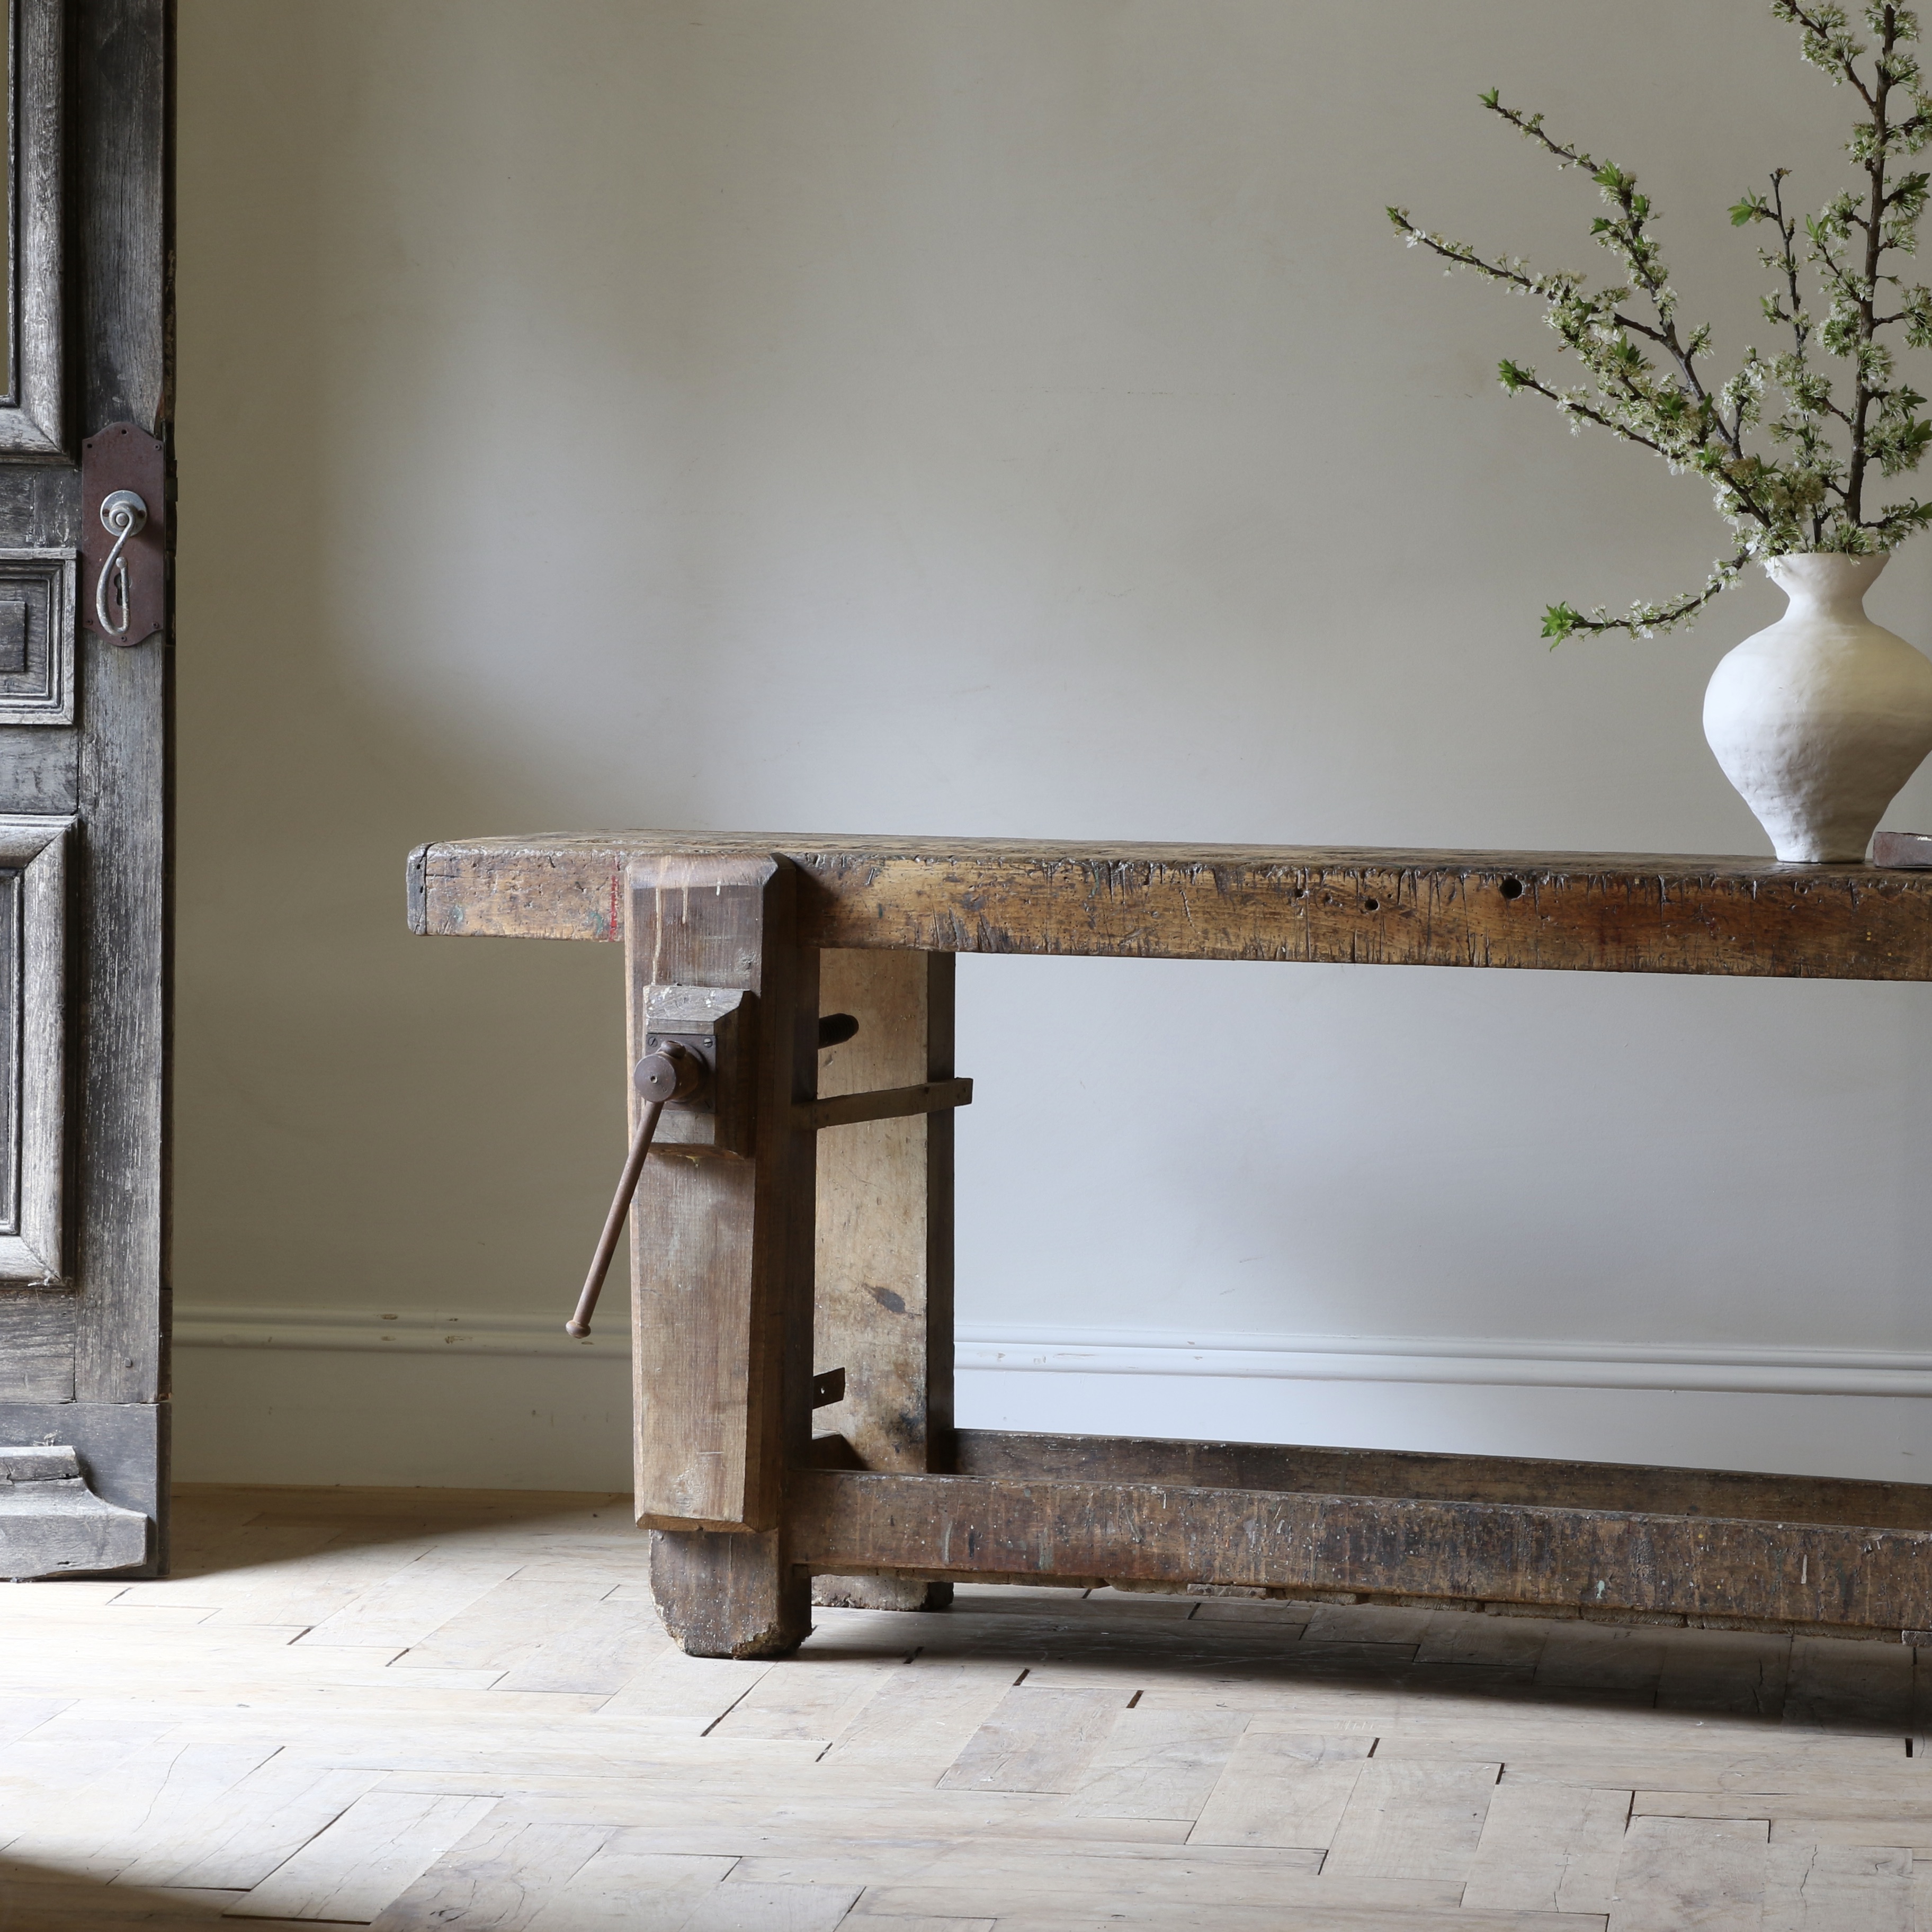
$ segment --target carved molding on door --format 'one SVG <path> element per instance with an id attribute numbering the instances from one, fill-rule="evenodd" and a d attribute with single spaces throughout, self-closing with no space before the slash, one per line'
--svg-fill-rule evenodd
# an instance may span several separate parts
<path id="1" fill-rule="evenodd" d="M 13 84 L 8 178 L 14 190 L 5 388 L 0 397 L 0 455 L 59 460 L 67 454 L 62 323 L 62 136 L 64 6 L 62 0 L 7 0 Z"/>
<path id="2" fill-rule="evenodd" d="M 75 718 L 76 551 L 73 549 L 0 548 L 0 724 L 70 725 Z"/>
<path id="3" fill-rule="evenodd" d="M 63 1276 L 63 1160 L 64 1136 L 64 985 L 66 975 L 67 868 L 72 819 L 0 818 L 0 1282 L 59 1285 Z"/>

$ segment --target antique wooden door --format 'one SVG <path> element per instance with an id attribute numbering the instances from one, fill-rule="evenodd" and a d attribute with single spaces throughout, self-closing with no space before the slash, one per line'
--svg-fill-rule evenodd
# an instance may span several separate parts
<path id="1" fill-rule="evenodd" d="M 170 524 L 170 0 L 7 0 L 4 326 L 0 332 L 0 1577 L 154 1569 L 164 1562 L 167 1449 L 166 1235 L 170 711 L 168 560 Z"/>

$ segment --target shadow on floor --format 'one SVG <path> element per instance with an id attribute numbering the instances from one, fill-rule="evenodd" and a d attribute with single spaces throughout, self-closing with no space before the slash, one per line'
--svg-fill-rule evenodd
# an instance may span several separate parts
<path id="1" fill-rule="evenodd" d="M 243 1901 L 244 1894 L 122 1886 L 74 1876 L 53 1868 L 0 1856 L 0 1932 L 112 1932 L 121 1927 L 225 1925 L 232 1932 L 267 1932 L 299 1926 L 314 1932 L 314 1922 L 260 1918 L 224 1918 L 226 1910 Z"/>
<path id="2" fill-rule="evenodd" d="M 442 1543 L 512 1530 L 524 1538 L 534 1532 L 562 1546 L 579 1528 L 607 1534 L 613 1522 L 629 1523 L 630 1497 L 620 1492 L 464 1491 L 444 1489 L 244 1487 L 212 1485 L 177 1485 L 174 1490 L 173 1552 L 169 1575 L 178 1578 L 217 1574 L 256 1561 L 269 1548 L 347 1550 L 435 1539 Z"/>

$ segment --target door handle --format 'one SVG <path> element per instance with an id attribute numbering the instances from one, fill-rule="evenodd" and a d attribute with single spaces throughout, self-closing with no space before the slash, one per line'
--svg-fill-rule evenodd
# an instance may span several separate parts
<path id="1" fill-rule="evenodd" d="M 126 650 L 165 631 L 168 615 L 168 526 L 170 515 L 165 451 L 161 442 L 130 422 L 111 424 L 86 440 L 82 446 L 80 615 L 86 630 L 113 645 Z"/>
<path id="2" fill-rule="evenodd" d="M 94 590 L 94 608 L 98 626 L 104 635 L 118 643 L 126 638 L 130 621 L 127 566 L 124 553 L 128 541 L 146 526 L 148 516 L 146 502 L 134 490 L 122 489 L 110 492 L 102 501 L 99 512 L 100 524 L 114 540 L 97 576 Z M 111 580 L 115 586 L 119 614 L 118 622 L 110 616 L 108 592 Z"/>

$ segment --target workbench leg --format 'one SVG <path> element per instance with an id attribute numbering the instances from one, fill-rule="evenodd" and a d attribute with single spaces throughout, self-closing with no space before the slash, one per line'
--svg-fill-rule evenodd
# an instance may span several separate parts
<path id="1" fill-rule="evenodd" d="M 951 1468 L 952 1426 L 952 1112 L 947 1111 L 826 1129 L 818 1136 L 814 1371 L 844 1370 L 844 1400 L 816 1411 L 814 1430 L 843 1437 L 850 1452 L 840 1459 L 872 1469 L 906 1473 L 944 1472 Z M 824 1098 L 953 1077 L 954 957 L 906 951 L 838 950 L 820 955 L 820 1012 L 850 1014 L 860 1022 L 856 1036 L 820 1055 L 818 1093 Z M 858 1576 L 819 1576 L 813 1594 L 819 1604 L 878 1609 L 938 1610 L 951 1600 L 951 1586 Z"/>
<path id="2" fill-rule="evenodd" d="M 795 1648 L 809 1630 L 809 1588 L 786 1560 L 782 1526 L 785 1468 L 802 1460 L 809 1438 L 814 1132 L 794 1104 L 811 1098 L 817 1052 L 816 958 L 795 942 L 795 870 L 783 858 L 680 857 L 640 861 L 630 874 L 627 928 L 632 1039 L 627 1069 L 642 1050 L 644 998 L 652 983 L 748 989 L 756 1124 L 748 1159 L 675 1144 L 653 1148 L 632 1217 L 637 1516 L 653 1531 L 650 1576 L 659 1610 L 671 1635 L 694 1655 L 745 1657 L 778 1654 Z"/>

